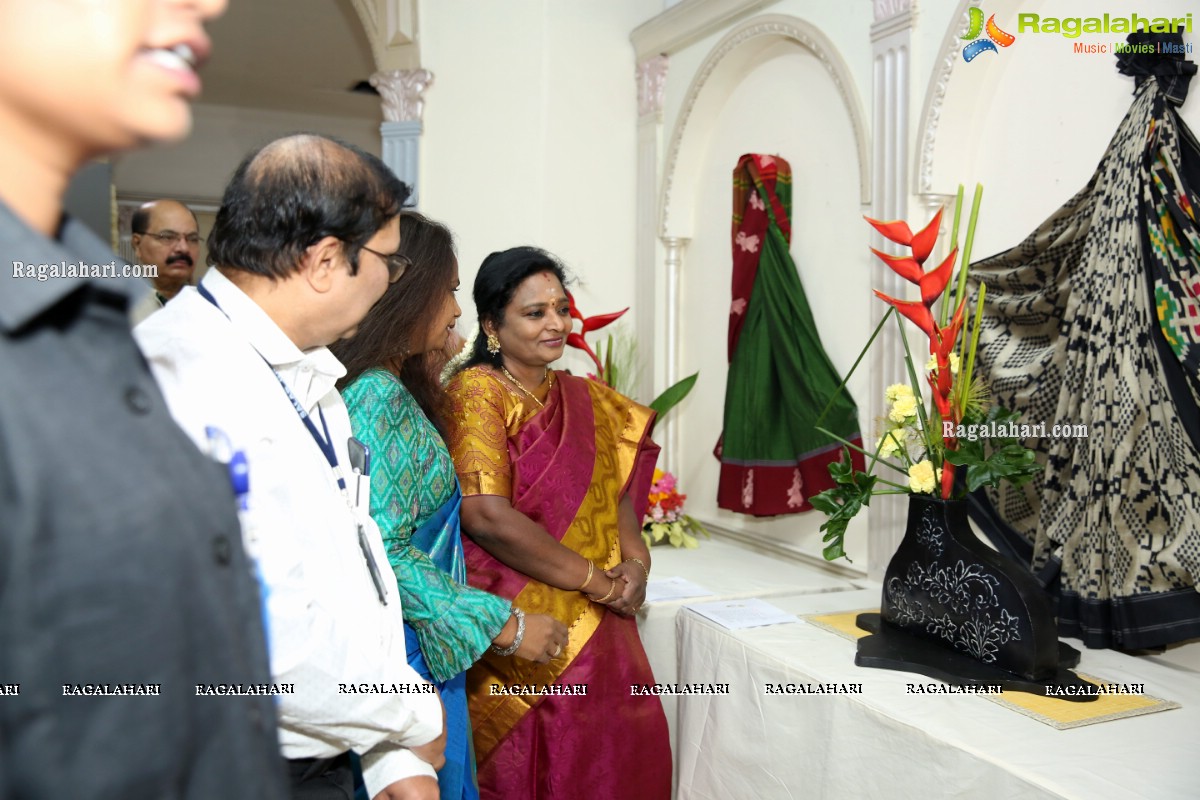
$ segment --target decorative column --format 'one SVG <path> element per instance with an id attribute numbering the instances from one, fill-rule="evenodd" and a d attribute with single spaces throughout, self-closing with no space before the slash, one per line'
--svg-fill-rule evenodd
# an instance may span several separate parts
<path id="1" fill-rule="evenodd" d="M 673 385 L 680 380 L 680 324 L 681 272 L 684 252 L 691 239 L 680 237 L 663 237 L 661 241 L 665 249 L 664 294 L 667 299 L 664 342 L 665 368 L 665 388 Z M 656 438 L 663 448 L 662 469 L 677 474 L 678 444 L 677 427 L 678 415 L 672 415 Z"/>
<path id="2" fill-rule="evenodd" d="M 419 148 L 422 129 L 423 93 L 433 80 L 433 74 L 425 69 L 398 70 L 377 71 L 368 82 L 380 92 L 385 120 L 381 125 L 382 159 L 413 191 L 410 201 L 414 206 L 418 204 L 419 172 Z"/>
<path id="3" fill-rule="evenodd" d="M 637 138 L 637 157 L 635 263 L 635 327 L 641 371 L 638 380 L 637 396 L 647 401 L 656 395 L 658 342 L 658 319 L 664 293 L 657 257 L 658 179 L 662 157 L 663 102 L 668 65 L 667 55 L 656 55 L 638 64 L 636 73 L 639 111 Z"/>
<path id="4" fill-rule="evenodd" d="M 874 21 L 870 29 L 873 62 L 872 121 L 873 136 L 872 217 L 883 220 L 908 219 L 910 210 L 908 173 L 911 45 L 915 0 L 874 0 Z M 905 498 L 898 496 L 881 496 L 873 499 L 869 513 L 868 578 L 880 580 L 903 535 L 907 512 Z M 868 422 L 886 416 L 885 390 L 890 383 L 907 382 L 903 346 L 894 323 L 890 322 L 881 332 L 872 349 Z M 894 297 L 908 297 L 909 285 L 879 261 L 873 260 L 871 286 Z M 873 232 L 872 245 L 886 253 L 899 254 L 899 247 Z M 864 439 L 868 447 L 874 444 L 874 430 L 864 430 Z"/>

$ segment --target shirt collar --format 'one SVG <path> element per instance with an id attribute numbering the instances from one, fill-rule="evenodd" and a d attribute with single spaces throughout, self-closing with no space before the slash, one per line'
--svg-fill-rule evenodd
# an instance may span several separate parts
<path id="1" fill-rule="evenodd" d="M 115 261 L 118 269 L 127 263 L 115 256 L 111 247 L 80 222 L 64 214 L 57 238 L 50 239 L 21 220 L 5 203 L 0 202 L 0 239 L 4 242 L 5 260 L 0 267 L 0 329 L 15 331 L 74 292 L 89 286 L 121 297 L 127 305 L 136 296 L 138 287 L 135 279 L 111 278 L 104 279 L 55 277 L 44 281 L 27 277 L 17 277 L 8 269 L 10 261 L 22 261 L 28 264 L 57 264 L 63 261 L 99 266 Z"/>
<path id="2" fill-rule="evenodd" d="M 224 313 L 251 345 L 285 381 L 304 407 L 310 409 L 335 387 L 336 381 L 346 374 L 345 366 L 324 346 L 302 351 L 287 336 L 260 306 L 217 269 L 208 269 L 201 283 L 212 295 Z"/>

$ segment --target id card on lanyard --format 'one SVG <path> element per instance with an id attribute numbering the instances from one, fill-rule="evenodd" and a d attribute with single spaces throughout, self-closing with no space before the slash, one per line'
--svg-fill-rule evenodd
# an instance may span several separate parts
<path id="1" fill-rule="evenodd" d="M 318 431 L 311 417 L 284 380 L 265 357 L 258 353 L 281 387 L 332 470 L 339 489 L 354 520 L 357 531 L 358 543 L 380 603 L 386 607 L 388 600 L 386 587 L 370 546 L 370 542 L 364 527 L 359 519 L 355 505 L 351 500 L 345 479 L 341 469 L 324 414 L 318 404 L 318 413 L 323 433 Z M 361 477 L 369 477 L 369 453 L 366 446 L 351 436 L 348 441 L 348 449 L 352 454 L 364 453 L 360 465 L 356 456 L 352 456 L 352 465 Z M 229 319 L 209 290 L 201 284 L 196 288 L 203 297 Z"/>

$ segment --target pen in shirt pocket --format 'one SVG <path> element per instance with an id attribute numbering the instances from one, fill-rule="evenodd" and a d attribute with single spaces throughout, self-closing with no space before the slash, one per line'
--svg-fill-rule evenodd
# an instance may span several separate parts
<path id="1" fill-rule="evenodd" d="M 234 448 L 227 434 L 217 426 L 207 426 L 205 430 L 208 443 L 208 454 L 210 458 L 226 466 L 230 484 L 236 499 L 239 518 L 243 531 L 251 540 L 247 517 L 249 506 L 249 473 L 248 460 L 244 450 Z"/>
<path id="2" fill-rule="evenodd" d="M 353 436 L 348 438 L 347 445 L 351 469 L 356 478 L 355 495 L 355 505 L 361 507 L 362 503 L 361 491 L 364 479 L 368 482 L 367 492 L 368 505 L 370 500 L 369 486 L 371 459 L 371 455 L 369 447 Z"/>

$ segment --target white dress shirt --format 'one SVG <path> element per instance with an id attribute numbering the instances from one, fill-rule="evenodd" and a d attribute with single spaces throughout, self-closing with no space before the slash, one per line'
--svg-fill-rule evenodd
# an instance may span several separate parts
<path id="1" fill-rule="evenodd" d="M 267 596 L 267 624 L 273 680 L 294 685 L 294 693 L 278 695 L 281 749 L 286 758 L 330 757 L 352 749 L 361 754 L 370 795 L 404 777 L 436 773 L 406 748 L 434 740 L 443 727 L 440 701 L 407 662 L 399 593 L 377 528 L 369 515 L 369 485 L 364 479 L 355 508 L 356 479 L 350 472 L 347 442 L 352 427 L 335 383 L 345 369 L 325 346 L 302 352 L 255 302 L 217 270 L 210 270 L 201 283 L 221 307 L 215 306 L 192 287 L 186 287 L 173 301 L 134 330 L 178 424 L 208 453 L 214 450 L 210 425 L 246 456 L 249 467 L 248 509 L 242 514 L 244 544 L 258 564 Z M 323 436 L 323 415 L 349 492 L 340 491 L 334 472 L 275 375 L 284 381 Z M 358 524 L 363 526 L 388 600 L 381 604 L 359 541 Z M 346 693 L 342 686 L 398 686 L 403 693 Z"/>

